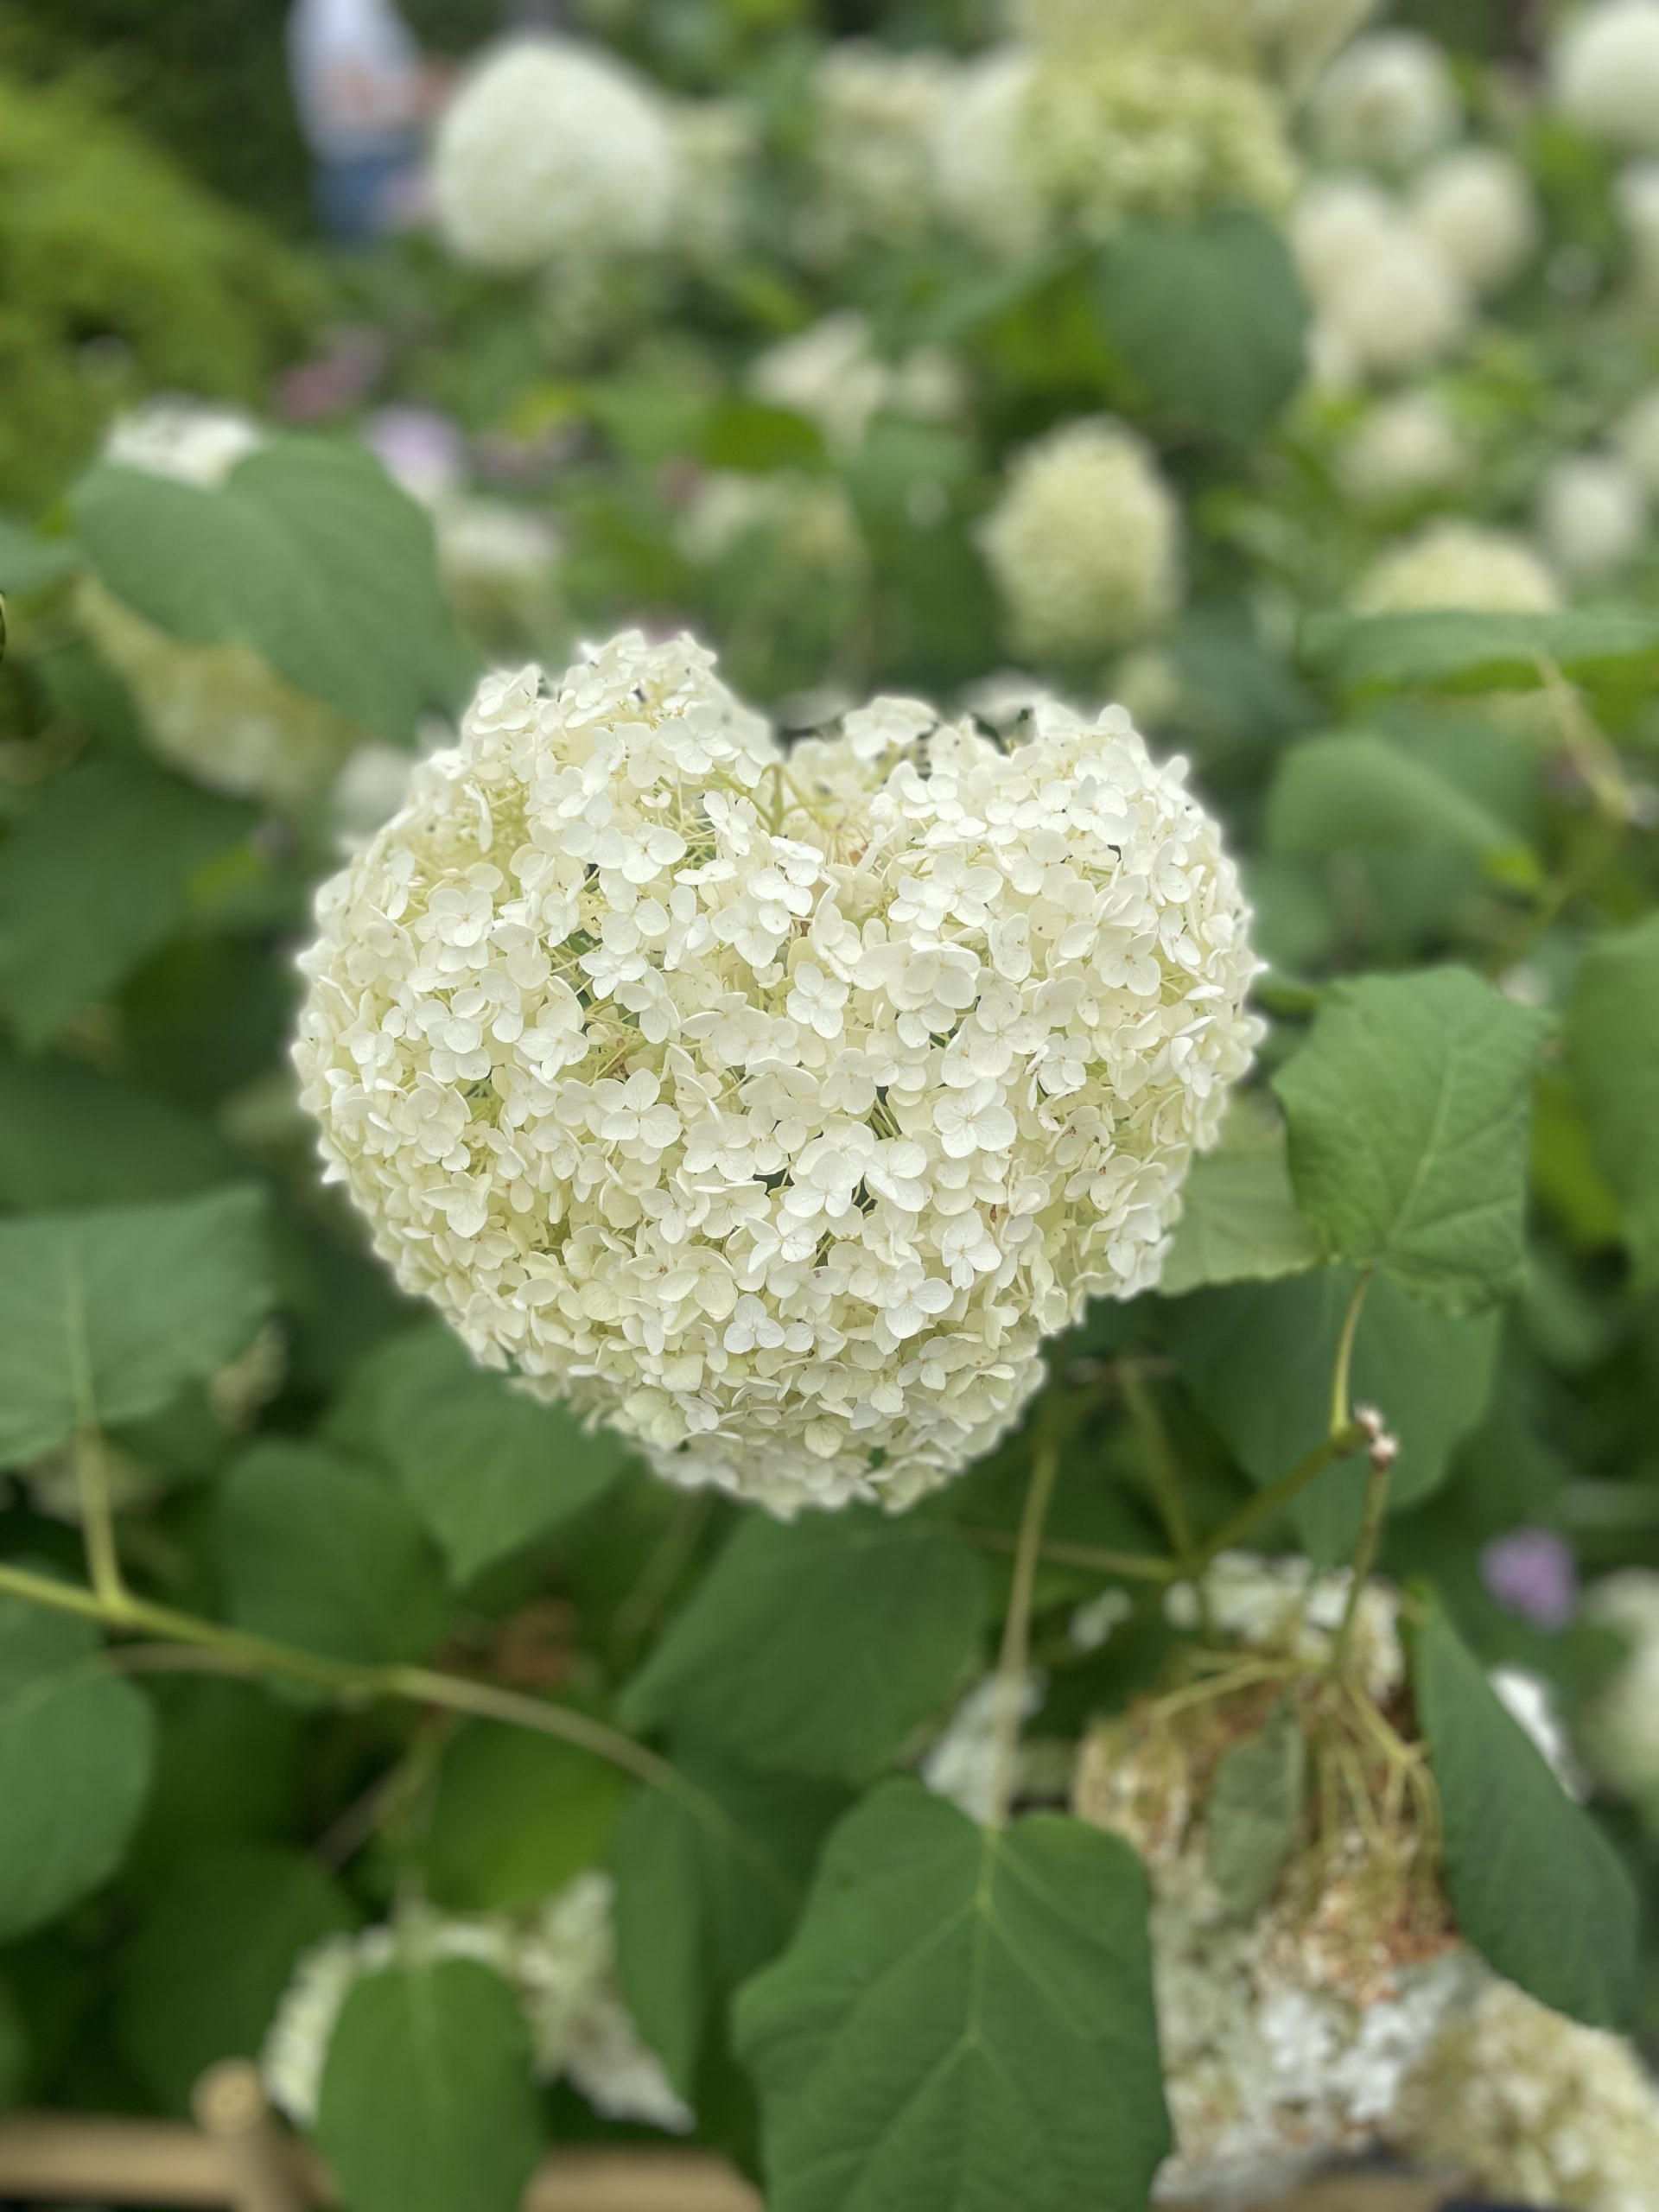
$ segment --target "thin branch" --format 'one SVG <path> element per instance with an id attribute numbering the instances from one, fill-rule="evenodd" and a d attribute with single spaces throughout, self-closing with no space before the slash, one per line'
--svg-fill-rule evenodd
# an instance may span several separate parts
<path id="1" fill-rule="evenodd" d="M 998 1828 L 1007 1824 L 1012 1796 L 1027 1667 L 1033 1593 L 1044 1527 L 1059 1468 L 1058 1441 L 1047 1436 L 1038 1446 L 1019 1533 L 1010 1601 L 999 1659 L 995 1741 L 988 1825 Z"/>
<path id="2" fill-rule="evenodd" d="M 1170 1559 L 1123 1552 L 1068 1541 L 1045 1540 L 1039 1547 L 1039 1558 L 1043 1563 L 1072 1567 L 1109 1576 L 1166 1583 L 1183 1579 L 1179 1563 Z M 1012 1554 L 1018 1549 L 1018 1536 L 1007 1531 L 959 1524 L 955 1532 L 963 1540 L 983 1550 Z"/>

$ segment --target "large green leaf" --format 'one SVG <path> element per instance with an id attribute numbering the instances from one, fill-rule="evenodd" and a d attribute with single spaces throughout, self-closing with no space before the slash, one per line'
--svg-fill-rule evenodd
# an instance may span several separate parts
<path id="1" fill-rule="evenodd" d="M 982 2212 L 1017 2205 L 1022 2212 L 1142 2212 L 1154 2171 L 1169 2148 L 1153 1999 L 1144 1874 L 1122 1840 L 1071 1819 L 1040 1815 L 1005 1831 L 982 1830 L 911 1782 L 887 1784 L 851 1815 L 832 1837 L 800 1928 L 789 1950 L 739 1996 L 737 2043 L 760 2088 L 770 2212 Z"/>
<path id="2" fill-rule="evenodd" d="M 1567 1016 L 1567 1038 L 1573 1077 L 1598 1163 L 1619 1196 L 1626 1238 L 1635 1260 L 1637 1287 L 1645 1291 L 1659 1286 L 1659 915 L 1593 944 L 1580 969 Z"/>
<path id="3" fill-rule="evenodd" d="M 1316 1446 L 1327 1430 L 1338 1340 L 1356 1277 L 1348 1268 L 1332 1268 L 1280 1282 L 1206 1290 L 1163 1308 L 1157 1328 L 1174 1354 L 1184 1382 L 1254 1481 L 1268 1485 Z M 1392 1504 L 1403 1508 L 1427 1496 L 1443 1481 L 1458 1444 L 1478 1425 L 1492 1392 L 1502 1335 L 1498 1313 L 1456 1319 L 1430 1313 L 1382 1278 L 1371 1285 L 1357 1337 L 1352 1377 L 1354 1399 L 1377 1405 L 1402 1446 L 1389 1492 Z M 1307 1548 L 1321 1560 L 1335 1563 L 1351 1551 L 1358 1532 L 1363 1491 L 1363 1461 L 1353 1458 L 1321 1475 L 1299 1499 L 1294 1517 Z"/>
<path id="4" fill-rule="evenodd" d="M 780 1951 L 798 1917 L 819 1845 L 847 1802 L 835 1787 L 704 1762 L 681 1761 L 689 1793 L 654 1789 L 636 1794 L 622 1815 L 614 1842 L 618 1973 L 629 2009 L 682 2097 L 694 2103 L 704 2061 L 723 2045 L 728 2005 L 734 1990 Z"/>
<path id="5" fill-rule="evenodd" d="M 1543 1026 L 1538 1015 L 1514 1005 L 1465 969 L 1444 969 L 1400 977 L 1370 977 L 1333 988 L 1319 1010 L 1309 1041 L 1274 1079 L 1289 1124 L 1291 1169 L 1300 1205 L 1346 1259 L 1384 1269 L 1413 1294 L 1449 1313 L 1468 1313 L 1512 1294 L 1522 1281 L 1530 1081 Z"/>
<path id="6" fill-rule="evenodd" d="M 246 1177 L 246 1167 L 212 1127 L 165 1100 L 64 1058 L 25 1058 L 0 1046 L 0 1208 L 38 1211 L 128 1205 L 183 1196 Z"/>
<path id="7" fill-rule="evenodd" d="M 353 1915 L 340 1885 L 315 1861 L 297 1851 L 272 1845 L 241 1845 L 200 1852 L 182 1864 L 151 1906 L 123 1963 L 119 1995 L 121 2039 L 132 2066 L 165 2105 L 187 2111 L 193 2086 L 209 2065 L 228 2057 L 257 2058 L 277 2003 L 303 1950 L 351 1925 Z"/>
<path id="8" fill-rule="evenodd" d="M 515 2212 L 539 2152 L 540 2130 L 529 2035 L 514 1993 L 499 1976 L 469 1960 L 397 1963 L 358 1982 L 346 2001 L 330 2043 L 321 2085 L 316 2133 L 353 2212 Z"/>
<path id="9" fill-rule="evenodd" d="M 1231 1106 L 1218 1149 L 1195 1160 L 1183 1190 L 1181 1215 L 1160 1284 L 1165 1296 L 1177 1296 L 1203 1287 L 1246 1281 L 1268 1281 L 1316 1267 L 1327 1256 L 1322 1239 L 1299 1209 L 1290 1179 L 1284 1131 L 1270 1116 L 1255 1110 L 1254 1100 L 1239 1099 Z"/>
<path id="10" fill-rule="evenodd" d="M 1639 1953 L 1637 1897 L 1618 1855 L 1586 1813 L 1568 1797 L 1536 1745 L 1497 1695 L 1480 1665 L 1437 1607 L 1414 1636 L 1414 1678 L 1419 1713 L 1440 1797 L 1446 1885 L 1459 1928 L 1495 1970 L 1553 2009 L 1604 2029 L 1623 2024 L 1632 2009 Z"/>
<path id="11" fill-rule="evenodd" d="M 433 1897 L 446 1907 L 462 1911 L 490 1911 L 529 1907 L 556 1891 L 605 1855 L 625 1784 L 617 1770 L 569 1745 L 540 1735 L 485 1725 L 466 1731 L 447 1752 L 438 1772 L 425 1830 L 423 1860 Z"/>
<path id="12" fill-rule="evenodd" d="M 194 789 L 136 756 L 99 754 L 73 766 L 56 779 L 11 833 L 0 856 L 0 991 L 21 1041 L 32 1047 L 50 1039 L 88 1001 L 112 990 L 182 925 L 211 869 L 245 846 L 254 818 L 250 810 Z"/>
<path id="13" fill-rule="evenodd" d="M 0 592 L 26 594 L 61 580 L 79 564 L 79 549 L 70 541 L 39 537 L 23 524 L 0 514 Z"/>
<path id="14" fill-rule="evenodd" d="M 216 1500 L 215 1545 L 232 1617 L 238 1627 L 345 1660 L 370 1663 L 412 1660 L 427 1655 L 442 1637 L 450 1611 L 437 1559 L 408 1504 L 391 1484 L 318 1447 L 270 1440 L 253 1447 L 228 1474 Z"/>
<path id="15" fill-rule="evenodd" d="M 1306 664 L 1347 691 L 1360 692 L 1424 689 L 1472 693 L 1542 688 L 1552 667 L 1573 681 L 1587 683 L 1651 682 L 1659 673 L 1659 621 L 1636 614 L 1577 610 L 1541 614 L 1440 611 L 1373 615 L 1323 614 L 1309 617 L 1301 628 L 1301 650 Z"/>
<path id="16" fill-rule="evenodd" d="M 1283 754 L 1268 799 L 1268 843 L 1274 851 L 1286 855 L 1414 849 L 1467 853 L 1507 880 L 1529 885 L 1538 880 L 1538 865 L 1511 823 L 1440 771 L 1432 758 L 1370 731 L 1352 731 L 1307 739 Z"/>
<path id="17" fill-rule="evenodd" d="M 1106 336 L 1155 405 L 1198 427 L 1246 444 L 1259 437 L 1279 415 L 1302 379 L 1309 309 L 1282 232 L 1255 213 L 1230 209 L 1192 223 L 1138 220 L 1118 226 L 1101 256 L 1098 279 L 1101 313 Z"/>
<path id="18" fill-rule="evenodd" d="M 397 1471 L 408 1496 L 462 1580 L 592 1503 L 631 1462 L 627 1446 L 613 1431 L 589 1431 L 564 1408 L 539 1403 L 513 1389 L 505 1377 L 478 1369 L 454 1332 L 438 1325 L 403 1337 L 378 1355 L 359 1382 L 367 1414 L 366 1433 Z"/>
<path id="19" fill-rule="evenodd" d="M 950 1695 L 975 1651 L 983 1619 L 984 1585 L 982 1560 L 945 1528 L 868 1509 L 781 1524 L 753 1517 L 740 1529 L 627 1688 L 624 1707 L 635 1726 L 665 1726 L 694 1745 L 761 1768 L 855 1783 L 871 1776 Z"/>
<path id="20" fill-rule="evenodd" d="M 142 1810 L 152 1770 L 154 1732 L 149 1707 L 137 1689 L 101 1669 L 96 1632 L 89 1624 L 0 1595 L 0 1942 L 10 1942 L 54 1918 L 103 1883 L 118 1866 Z"/>
<path id="21" fill-rule="evenodd" d="M 128 1422 L 159 1412 L 185 1384 L 203 1379 L 245 1348 L 270 1306 L 271 1286 L 264 1243 L 263 1193 L 240 1187 L 173 1204 L 21 1217 L 0 1223 L 0 1465 L 17 1465 L 48 1452 L 86 1424 Z"/>
<path id="22" fill-rule="evenodd" d="M 279 440 L 249 455 L 213 490 L 108 465 L 93 469 L 72 495 L 73 513 L 90 563 L 105 586 L 153 624 L 190 643 L 241 642 L 254 648 L 289 683 L 395 742 L 410 741 L 423 711 L 452 711 L 467 671 L 440 582 L 430 519 L 362 448 L 305 437 Z"/>

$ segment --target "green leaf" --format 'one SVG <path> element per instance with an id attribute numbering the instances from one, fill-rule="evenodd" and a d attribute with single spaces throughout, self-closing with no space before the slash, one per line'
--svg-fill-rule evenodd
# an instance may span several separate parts
<path id="1" fill-rule="evenodd" d="M 1512 1294 L 1522 1283 L 1530 1081 L 1543 1026 L 1538 1014 L 1514 1005 L 1466 970 L 1446 968 L 1399 977 L 1372 976 L 1334 987 L 1320 1007 L 1309 1041 L 1274 1081 L 1288 1120 L 1291 1169 L 1300 1205 L 1341 1255 L 1360 1265 L 1380 1267 L 1415 1296 L 1448 1313 L 1469 1313 Z"/>
<path id="2" fill-rule="evenodd" d="M 93 469 L 72 494 L 72 512 L 91 564 L 105 585 L 148 620 L 191 644 L 238 641 L 251 647 L 296 688 L 394 742 L 410 741 L 423 711 L 453 711 L 467 667 L 442 591 L 429 518 L 360 447 L 289 437 L 251 453 L 213 490 L 107 465 Z"/>
<path id="3" fill-rule="evenodd" d="M 352 1912 L 337 1883 L 315 1861 L 295 1850 L 268 1845 L 244 1845 L 197 1853 L 181 1866 L 149 1910 L 123 1963 L 118 1998 L 122 2044 L 133 2067 L 166 2106 L 184 2113 L 194 2083 L 210 2065 L 227 2057 L 255 2058 L 300 1954 L 352 1924 Z"/>
<path id="4" fill-rule="evenodd" d="M 1599 2028 L 1618 2028 L 1633 2009 L 1639 1952 L 1637 1904 L 1633 1888 L 1616 1853 L 1586 1813 L 1567 1796 L 1538 1748 L 1497 1695 L 1483 1669 L 1437 1607 L 1414 1638 L 1414 1676 L 1418 1707 L 1440 1798 L 1446 1885 L 1461 1932 L 1494 1969 L 1551 2008 Z"/>
<path id="5" fill-rule="evenodd" d="M 1290 1178 L 1283 1127 L 1249 1096 L 1234 1100 L 1217 1149 L 1194 1160 L 1182 1193 L 1182 1211 L 1160 1285 L 1163 1295 L 1174 1297 L 1200 1287 L 1245 1281 L 1270 1281 L 1319 1266 L 1326 1256 L 1323 1241 L 1298 1208 Z"/>
<path id="6" fill-rule="evenodd" d="M 1529 887 L 1539 880 L 1538 862 L 1509 823 L 1419 754 L 1378 734 L 1355 731 L 1311 738 L 1284 753 L 1268 800 L 1268 830 L 1270 849 L 1283 855 L 1339 853 L 1349 850 L 1423 849 L 1466 853 L 1510 882 Z"/>
<path id="7" fill-rule="evenodd" d="M 1552 665 L 1570 681 L 1590 684 L 1651 683 L 1659 676 L 1659 621 L 1631 613 L 1576 611 L 1535 614 L 1442 611 L 1362 616 L 1335 613 L 1312 616 L 1302 626 L 1300 643 L 1304 664 L 1350 694 L 1427 688 L 1469 693 L 1543 689 Z"/>
<path id="8" fill-rule="evenodd" d="M 739 1996 L 737 2046 L 760 2086 L 770 2212 L 853 2212 L 854 2207 L 946 2212 L 1017 2205 L 1022 2212 L 1142 2212 L 1154 2171 L 1169 2148 L 1153 1999 L 1144 1874 L 1123 1840 L 1071 1819 L 1040 1815 L 1005 1830 L 982 1830 L 910 1781 L 884 1786 L 834 1833 L 794 1943 Z"/>
<path id="9" fill-rule="evenodd" d="M 976 1648 L 985 1613 L 982 1562 L 946 1529 L 866 1509 L 783 1524 L 753 1517 L 741 1528 L 626 1689 L 624 1710 L 635 1726 L 665 1726 L 698 1747 L 763 1769 L 855 1783 L 873 1775 L 951 1694 Z"/>
<path id="10" fill-rule="evenodd" d="M 437 1325 L 400 1338 L 377 1355 L 359 1386 L 368 1394 L 366 1433 L 397 1473 L 415 1509 L 443 1550 L 457 1579 L 463 1581 L 594 1502 L 631 1463 L 628 1447 L 613 1431 L 588 1431 L 567 1409 L 539 1403 L 513 1389 L 505 1377 L 478 1369 L 454 1332 Z"/>
<path id="11" fill-rule="evenodd" d="M 1102 252 L 1098 279 L 1101 315 L 1110 342 L 1156 405 L 1204 429 L 1246 445 L 1262 436 L 1282 410 L 1303 378 L 1309 310 L 1287 244 L 1280 229 L 1254 213 L 1232 209 L 1190 224 L 1140 220 L 1121 225 Z"/>
<path id="12" fill-rule="evenodd" d="M 1281 1700 L 1260 1734 L 1231 1746 L 1219 1759 L 1205 1807 L 1208 1866 L 1223 1900 L 1234 1913 L 1249 1917 L 1257 1913 L 1271 1897 L 1296 1842 L 1303 1815 L 1306 1779 L 1306 1742 L 1294 1711 Z"/>
<path id="13" fill-rule="evenodd" d="M 21 1042 L 33 1048 L 48 1040 L 88 1001 L 111 992 L 186 922 L 195 887 L 212 866 L 246 842 L 254 818 L 249 810 L 192 788 L 136 756 L 99 754 L 60 775 L 11 833 L 0 856 L 0 990 Z"/>
<path id="14" fill-rule="evenodd" d="M 458 1912 L 509 1910 L 536 1904 L 564 1886 L 577 1873 L 603 1859 L 626 1784 L 617 1770 L 582 1751 L 545 1737 L 487 1726 L 467 1730 L 445 1754 L 434 1792 L 423 1857 L 429 1887 L 436 1901 Z"/>
<path id="15" fill-rule="evenodd" d="M 167 1101 L 66 1058 L 24 1059 L 0 1046 L 0 1208 L 42 1211 L 127 1205 L 184 1196 L 245 1177 L 246 1167 L 213 1128 Z"/>
<path id="16" fill-rule="evenodd" d="M 254 1446 L 228 1474 L 216 1500 L 215 1544 L 232 1618 L 238 1627 L 347 1661 L 377 1663 L 422 1658 L 441 1640 L 448 1620 L 448 1605 L 438 1563 L 409 1505 L 392 1487 L 339 1457 L 314 1446 L 271 1441 Z"/>
<path id="17" fill-rule="evenodd" d="M 617 1967 L 622 1993 L 643 2035 L 661 2057 L 671 2083 L 683 2100 L 696 2104 L 702 2069 L 723 2047 L 728 2003 L 736 1989 L 781 1951 L 798 1917 L 817 1853 L 828 1828 L 847 1807 L 844 1795 L 832 1787 L 693 1760 L 678 1762 L 693 1796 L 662 1790 L 636 1792 L 618 1826 L 612 1858 L 617 1882 Z"/>
<path id="18" fill-rule="evenodd" d="M 204 1379 L 245 1348 L 270 1307 L 271 1285 L 264 1246 L 263 1193 L 243 1187 L 168 1205 L 21 1217 L 0 1223 L 0 1465 L 23 1464 L 59 1446 L 79 1427 L 95 1420 L 106 1427 L 159 1413 L 185 1384 Z"/>
<path id="19" fill-rule="evenodd" d="M 79 550 L 71 541 L 41 537 L 24 524 L 0 515 L 0 592 L 25 594 L 62 579 L 79 566 Z"/>
<path id="20" fill-rule="evenodd" d="M 1611 1184 L 1621 1205 L 1624 1230 L 1634 1259 L 1637 1289 L 1645 1292 L 1659 1286 L 1659 915 L 1634 928 L 1609 936 L 1590 948 L 1580 969 L 1567 1014 L 1567 1032 L 1572 1075 L 1597 1163 Z"/>
<path id="21" fill-rule="evenodd" d="M 540 2128 L 529 2034 L 514 1993 L 499 1976 L 470 1960 L 397 1963 L 356 1983 L 343 2007 L 328 2048 L 315 2133 L 353 2212 L 515 2212 L 540 2150 Z"/>
<path id="22" fill-rule="evenodd" d="M 699 455 L 707 467 L 758 472 L 823 463 L 824 442 L 816 425 L 791 410 L 734 397 L 720 404 L 702 427 Z"/>
<path id="23" fill-rule="evenodd" d="M 1266 1487 L 1319 1445 L 1327 1430 L 1337 1343 L 1355 1280 L 1351 1269 L 1333 1267 L 1281 1282 L 1203 1291 L 1164 1308 L 1157 1327 L 1176 1358 L 1183 1382 L 1255 1483 Z M 1352 1379 L 1355 1401 L 1378 1405 L 1402 1447 L 1390 1486 L 1390 1504 L 1401 1510 L 1432 1493 L 1444 1480 L 1458 1444 L 1479 1424 L 1493 1389 L 1503 1329 L 1499 1313 L 1455 1319 L 1429 1313 L 1382 1277 L 1371 1284 L 1356 1340 Z M 1358 1534 L 1363 1491 L 1363 1462 L 1353 1458 L 1321 1475 L 1300 1498 L 1293 1516 L 1308 1549 L 1323 1562 L 1334 1564 L 1351 1551 Z"/>
<path id="24" fill-rule="evenodd" d="M 142 1810 L 152 1770 L 154 1731 L 149 1707 L 131 1684 L 101 1669 L 97 1633 L 87 1622 L 44 1612 L 18 1599 L 0 1595 L 0 1942 L 9 1942 L 51 1921 L 101 1885 L 118 1867 Z"/>

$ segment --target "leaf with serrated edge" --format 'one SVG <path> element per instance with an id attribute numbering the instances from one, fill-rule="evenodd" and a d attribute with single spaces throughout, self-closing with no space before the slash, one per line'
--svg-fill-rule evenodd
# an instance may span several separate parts
<path id="1" fill-rule="evenodd" d="M 739 1994 L 738 2050 L 760 2085 L 770 2212 L 951 2212 L 1017 2204 L 1022 2212 L 1139 2212 L 1171 2139 L 1161 2088 L 1143 1870 L 1127 1842 L 1074 1819 L 1039 1814 L 1004 1830 L 981 1828 L 912 1781 L 888 1783 L 854 1810 L 830 1839 L 803 1921 L 787 1953 Z"/>
<path id="2" fill-rule="evenodd" d="M 1450 1313 L 1470 1313 L 1511 1294 L 1522 1283 L 1530 1083 L 1543 1027 L 1540 1016 L 1513 1004 L 1466 970 L 1447 968 L 1399 977 L 1370 977 L 1334 987 L 1320 1007 L 1309 1041 L 1274 1081 L 1288 1120 L 1290 1166 L 1300 1204 L 1342 1255 L 1359 1265 L 1381 1267 L 1413 1295 Z"/>

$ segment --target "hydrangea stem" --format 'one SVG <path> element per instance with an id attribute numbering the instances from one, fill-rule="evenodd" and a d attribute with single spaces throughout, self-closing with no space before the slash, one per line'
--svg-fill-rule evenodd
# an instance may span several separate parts
<path id="1" fill-rule="evenodd" d="M 196 1649 L 224 1671 L 283 1675 L 349 1700 L 391 1699 L 511 1725 L 556 1738 L 610 1763 L 651 1786 L 683 1794 L 689 1787 L 671 1764 L 619 1730 L 568 1707 L 438 1670 L 399 1665 L 363 1668 L 149 1604 L 119 1589 L 112 1595 L 9 1566 L 0 1567 L 0 1592 L 50 1609 L 73 1614 L 113 1630 L 130 1631 Z"/>
<path id="2" fill-rule="evenodd" d="M 1044 1434 L 1038 1445 L 1019 1533 L 1009 1603 L 999 1660 L 996 1730 L 988 1825 L 998 1828 L 1007 1824 L 1013 1791 L 1028 1656 L 1033 1585 L 1041 1552 L 1043 1532 L 1060 1464 L 1058 1441 L 1051 1433 Z"/>

